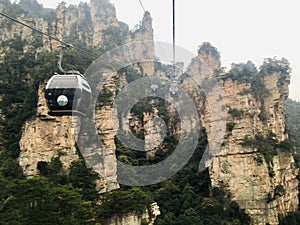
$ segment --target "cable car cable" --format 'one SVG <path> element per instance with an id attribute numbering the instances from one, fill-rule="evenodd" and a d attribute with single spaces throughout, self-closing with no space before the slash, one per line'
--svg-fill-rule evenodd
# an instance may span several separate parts
<path id="1" fill-rule="evenodd" d="M 172 83 L 174 87 L 170 88 L 173 89 L 175 90 L 170 90 L 171 93 L 176 94 L 176 93 L 178 90 L 176 78 L 176 40 L 175 23 L 175 0 L 172 0 L 172 68 L 173 66 L 171 73 L 174 73 L 172 74 L 171 75 Z M 140 5 L 144 12 L 145 14 L 146 12 L 145 8 L 142 2 L 142 0 L 139 0 Z M 155 35 L 154 34 L 155 39 L 157 39 Z"/>
<path id="2" fill-rule="evenodd" d="M 77 71 L 66 71 L 62 68 L 61 61 L 62 63 L 63 53 L 64 49 L 68 48 L 72 48 L 82 52 L 88 55 L 92 55 L 88 52 L 69 43 L 63 41 L 59 39 L 37 29 L 29 25 L 7 15 L 1 12 L 0 11 L 0 15 L 19 24 L 59 42 L 61 45 L 59 46 L 60 50 L 58 57 L 58 63 L 57 63 L 59 70 L 64 74 L 57 74 L 53 75 L 47 83 L 44 93 L 47 102 L 48 110 L 49 108 L 48 114 L 52 116 L 76 115 L 83 116 L 88 112 L 89 106 L 92 100 L 92 92 L 88 82 L 84 77 L 84 76 Z"/>
<path id="3" fill-rule="evenodd" d="M 142 8 L 145 14 L 146 11 L 141 0 L 139 0 L 140 5 Z"/>
<path id="4" fill-rule="evenodd" d="M 175 37 L 175 0 L 172 0 L 172 6 L 173 20 L 172 18 L 173 26 L 172 30 L 173 32 L 173 38 L 172 36 L 173 42 L 173 60 L 174 72 L 173 70 L 174 74 L 173 75 L 175 79 L 176 73 L 176 66 L 175 68 L 176 62 L 176 52 Z"/>
<path id="5" fill-rule="evenodd" d="M 29 25 L 18 20 L 7 15 L 2 12 L 0 12 L 0 15 L 17 23 L 28 28 L 45 36 L 49 37 L 49 38 L 59 42 L 64 45 L 71 48 L 75 49 L 91 56 L 93 56 L 88 52 L 71 44 L 61 40 L 56 37 L 53 36 L 47 33 L 37 29 Z"/>

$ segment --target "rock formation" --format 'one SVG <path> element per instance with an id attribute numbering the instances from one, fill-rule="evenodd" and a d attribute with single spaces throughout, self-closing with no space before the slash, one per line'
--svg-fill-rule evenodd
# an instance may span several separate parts
<path id="1" fill-rule="evenodd" d="M 187 78 L 183 82 L 183 87 L 188 90 L 196 105 L 199 113 L 202 126 L 206 128 L 209 142 L 217 144 L 210 146 L 210 159 L 204 162 L 209 168 L 212 187 L 219 187 L 230 193 L 233 200 L 251 216 L 252 224 L 258 225 L 267 224 L 273 225 L 278 224 L 278 217 L 283 216 L 298 209 L 298 184 L 297 177 L 298 173 L 293 156 L 288 149 L 284 149 L 281 144 L 289 138 L 286 132 L 284 101 L 288 95 L 289 74 L 276 71 L 262 76 L 256 81 L 258 86 L 263 88 L 264 93 L 255 93 L 254 84 L 249 81 L 240 81 L 219 73 L 221 69 L 220 56 L 214 48 L 204 45 L 198 56 L 191 60 L 187 73 L 200 83 L 200 88 Z M 121 44 L 135 42 L 135 57 L 139 59 L 155 59 L 154 44 L 145 44 L 144 40 L 153 41 L 152 20 L 149 13 L 145 13 L 140 25 L 133 31 L 129 31 L 127 26 L 117 20 L 115 8 L 106 0 L 92 0 L 90 4 L 81 4 L 77 7 L 73 6 L 66 7 L 64 3 L 60 4 L 56 10 L 45 11 L 34 18 L 24 11 L 17 15 L 17 19 L 45 32 L 64 40 L 79 40 L 88 46 L 101 47 L 108 51 Z M 19 162 L 26 176 L 30 177 L 40 175 L 37 166 L 38 162 L 50 162 L 52 158 L 59 157 L 67 171 L 71 163 L 79 158 L 75 139 L 81 122 L 79 118 L 64 117 L 52 117 L 47 114 L 47 108 L 43 93 L 46 84 L 41 84 L 38 93 L 39 98 L 35 117 L 24 124 L 20 145 L 21 152 Z M 104 103 L 100 101 L 96 106 L 95 113 L 96 132 L 101 138 L 103 146 L 88 146 L 87 151 L 81 153 L 86 157 L 92 157 L 95 153 L 101 155 L 101 160 L 90 164 L 99 175 L 98 191 L 107 191 L 118 188 L 117 179 L 116 147 L 114 142 L 116 131 L 117 118 L 113 117 L 112 99 L 117 95 L 118 90 L 126 84 L 125 74 L 119 74 L 115 71 L 109 71 L 111 79 L 106 81 L 105 87 L 111 94 L 111 100 Z M 45 37 L 41 37 L 28 28 L 15 24 L 11 24 L 8 20 L 0 18 L 1 28 L 0 41 L 4 43 L 15 37 L 20 37 L 28 43 L 23 50 L 25 52 L 30 50 L 35 42 L 40 41 L 39 49 L 55 50 L 57 46 L 57 41 Z M 156 115 L 154 111 L 152 114 L 144 114 L 144 123 L 134 119 L 130 122 L 134 126 L 144 130 L 146 149 L 151 152 L 161 141 L 160 121 L 155 119 Z M 149 60 L 133 66 L 141 73 L 151 75 L 155 73 L 153 60 Z M 143 216 L 129 215 L 122 218 L 113 218 L 112 223 L 117 220 L 116 224 L 123 224 L 135 220 L 140 224 Z M 7 0 L 2 0 L 0 4 L 0 11 L 6 11 L 12 4 Z M 218 79 L 219 90 L 213 89 L 215 85 L 204 85 L 214 79 Z M 224 101 L 224 107 L 213 112 L 213 104 Z M 267 149 L 263 146 L 259 146 L 255 140 L 260 140 L 270 144 L 271 148 Z M 0 52 L 0 61 L 4 56 L 7 49 L 3 48 Z M 210 130 L 214 121 L 217 126 Z M 120 40 L 113 35 L 119 33 Z M 220 118 L 218 113 L 226 114 Z M 224 136 L 217 135 L 224 132 Z M 220 146 L 218 151 L 213 150 Z"/>
<path id="2" fill-rule="evenodd" d="M 155 154 L 157 150 L 163 142 L 163 138 L 166 131 L 165 123 L 162 119 L 158 117 L 157 112 L 155 109 L 154 114 L 150 113 L 144 113 L 144 117 L 143 119 L 145 132 L 144 130 L 145 146 L 145 152 L 146 150 L 148 156 L 153 157 Z"/>
<path id="3" fill-rule="evenodd" d="M 121 216 L 117 216 L 113 217 L 107 221 L 106 221 L 104 225 L 139 225 L 145 223 L 146 223 L 149 225 L 154 225 L 154 223 L 158 215 L 160 215 L 160 211 L 158 206 L 157 203 L 152 203 L 150 207 L 150 211 L 147 210 L 143 213 L 142 214 L 132 213 Z"/>
<path id="4" fill-rule="evenodd" d="M 288 137 L 286 132 L 284 115 L 285 115 L 284 101 L 288 96 L 288 87 L 290 78 L 288 73 L 278 72 L 273 72 L 262 76 L 255 81 L 243 81 L 236 80 L 230 76 L 219 79 L 223 94 L 223 100 L 226 106 L 227 115 L 226 132 L 221 149 L 216 154 L 209 169 L 212 187 L 220 187 L 229 192 L 232 196 L 232 200 L 237 202 L 241 208 L 245 209 L 252 219 L 252 224 L 279 224 L 278 217 L 287 215 L 287 213 L 296 211 L 298 207 L 298 182 L 297 178 L 298 170 L 296 167 L 294 159 L 290 149 L 283 149 L 274 144 L 268 149 L 262 146 L 267 146 L 269 138 L 278 144 L 285 142 Z M 213 63 L 212 56 L 210 53 L 205 57 L 199 54 L 201 64 L 198 64 L 198 68 L 204 68 L 207 72 L 209 67 L 215 65 L 218 70 L 218 63 Z M 258 138 L 263 138 L 263 145 L 246 145 L 247 138 L 254 140 Z M 256 93 L 254 86 L 254 82 L 260 83 L 260 93 Z M 203 123 L 207 129 L 212 121 L 206 120 L 204 115 Z M 210 108 L 206 107 L 204 103 L 205 115 L 209 115 Z M 212 134 L 208 131 L 208 138 Z M 211 65 L 206 68 L 204 65 Z M 213 70 L 207 73 L 211 74 Z M 215 96 L 215 100 L 219 97 Z"/>
<path id="5" fill-rule="evenodd" d="M 154 60 L 155 54 L 154 50 L 155 50 L 152 24 L 152 19 L 149 12 L 145 12 L 144 16 L 142 20 L 139 25 L 137 25 L 133 31 L 131 31 L 129 36 L 127 40 L 127 43 L 135 43 L 135 47 L 134 51 L 136 55 L 137 53 L 137 58 L 141 59 L 142 66 L 142 70 L 141 72 L 147 75 L 154 75 Z M 152 59 L 153 60 L 148 60 L 148 59 Z"/>
<path id="6" fill-rule="evenodd" d="M 20 21 L 34 28 L 50 35 L 60 40 L 74 44 L 74 39 L 78 43 L 84 43 L 88 46 L 98 47 L 112 48 L 122 43 L 123 39 L 118 41 L 115 39 L 120 36 L 125 39 L 129 31 L 127 25 L 117 20 L 116 15 L 116 10 L 112 4 L 105 0 L 93 0 L 89 3 L 91 4 L 81 3 L 77 7 L 73 5 L 66 7 L 66 3 L 61 2 L 55 10 L 42 8 L 37 2 L 28 0 L 22 0 L 19 5 L 16 4 L 12 5 L 9 0 L 0 2 L 0 10 L 6 13 Z M 53 39 L 42 35 L 28 28 L 16 23 L 11 24 L 11 22 L 5 18 L 0 17 L 2 31 L 0 37 L 1 42 L 9 40 L 15 37 L 20 36 L 22 40 L 26 41 L 28 48 L 34 46 L 38 43 L 39 47 L 50 51 L 57 50 L 57 47 L 60 43 Z M 35 14 L 32 13 L 32 9 L 27 6 L 31 5 L 38 9 L 39 13 Z M 10 15 L 13 12 L 12 7 L 19 11 L 17 15 Z M 2 49 L 1 53 L 5 52 L 6 49 Z"/>
<path id="7" fill-rule="evenodd" d="M 25 175 L 29 177 L 40 175 L 37 166 L 38 162 L 49 162 L 55 157 L 59 157 L 62 162 L 66 172 L 73 161 L 77 160 L 79 151 L 84 158 L 93 158 L 93 161 L 87 160 L 88 164 L 99 174 L 98 190 L 102 192 L 112 190 L 118 188 L 116 171 L 117 169 L 114 140 L 116 133 L 115 121 L 111 118 L 112 112 L 112 105 L 105 100 L 106 104 L 99 103 L 96 108 L 95 115 L 95 124 L 97 128 L 96 132 L 101 138 L 103 145 L 101 148 L 90 145 L 83 149 L 78 148 L 76 144 L 76 136 L 79 131 L 74 129 L 80 129 L 81 120 L 70 116 L 56 117 L 49 116 L 45 99 L 43 93 L 46 84 L 42 84 L 38 91 L 38 104 L 35 118 L 25 123 L 20 143 L 20 147 L 21 151 L 19 159 L 19 163 L 23 169 Z M 85 4 L 81 4 L 77 7 L 73 6 L 66 8 L 64 3 L 61 3 L 55 11 L 56 19 L 45 26 L 37 27 L 41 30 L 48 30 L 52 34 L 59 38 L 68 37 L 74 33 L 74 27 L 80 29 L 78 40 L 83 40 L 83 37 L 93 37 L 84 41 L 87 45 L 98 46 L 104 41 L 103 37 L 105 33 L 105 29 L 112 29 L 120 24 L 116 19 L 115 10 L 108 1 L 92 1 L 90 5 Z M 153 37 L 152 20 L 149 13 L 146 13 L 141 23 L 139 29 L 131 32 L 131 36 L 126 37 L 128 41 L 140 43 L 143 40 L 153 41 Z M 125 74 L 118 76 L 117 71 L 109 71 L 111 79 L 106 81 L 105 86 L 112 94 L 111 102 L 116 94 L 117 88 L 121 88 L 126 84 Z M 132 50 L 138 59 L 144 58 L 143 54 L 147 52 L 146 58 L 154 58 L 154 50 L 153 45 L 142 47 L 150 50 L 145 52 L 137 46 Z M 143 72 L 152 73 L 153 69 L 153 62 L 140 63 L 138 68 Z M 78 25 L 84 23 L 88 18 L 94 22 L 84 31 L 88 33 L 83 33 L 82 29 L 78 28 Z M 16 34 L 23 34 L 22 38 L 27 39 L 31 33 L 30 29 L 26 34 L 23 31 L 13 28 Z M 44 48 L 51 47 L 53 43 L 43 42 Z M 95 162 L 95 158 L 98 153 L 102 159 Z M 45 25 L 41 18 L 41 23 Z"/>
<path id="8" fill-rule="evenodd" d="M 252 224 L 258 225 L 279 223 L 279 216 L 285 216 L 290 212 L 298 210 L 298 182 L 297 177 L 298 173 L 291 149 L 280 148 L 280 143 L 284 143 L 289 139 L 286 131 L 284 102 L 288 95 L 288 86 L 290 81 L 289 72 L 276 71 L 270 72 L 255 78 L 255 80 L 238 78 L 222 73 L 219 54 L 213 47 L 204 43 L 197 57 L 192 60 L 187 71 L 189 75 L 184 78 L 183 85 L 197 103 L 198 110 L 201 115 L 201 124 L 206 128 L 209 142 L 215 142 L 216 150 L 211 149 L 209 153 L 212 157 L 205 156 L 208 160 L 204 161 L 205 165 L 209 166 L 209 170 L 212 187 L 220 187 L 229 193 L 234 201 L 251 216 Z M 211 129 L 213 123 L 218 120 L 218 116 L 211 117 L 219 102 L 223 101 L 224 110 L 219 111 L 219 121 L 226 120 L 226 130 L 220 129 Z M 259 138 L 263 139 L 261 145 L 244 143 L 250 140 L 254 142 Z M 219 91 L 213 88 L 212 81 L 218 80 Z M 200 89 L 195 83 L 189 76 L 193 77 L 200 85 Z M 210 91 L 206 86 L 212 87 Z M 268 141 L 273 144 L 268 145 Z"/>
<path id="9" fill-rule="evenodd" d="M 76 147 L 75 138 L 75 134 L 79 131 L 76 131 L 76 125 L 72 123 L 69 116 L 57 117 L 48 116 L 48 110 L 45 98 L 44 97 L 44 92 L 45 84 L 40 86 L 38 94 L 39 96 L 37 110 L 37 115 L 35 119 L 27 121 L 24 125 L 22 136 L 20 140 L 20 148 L 21 150 L 19 158 L 19 163 L 23 170 L 25 176 L 30 177 L 39 175 L 38 167 L 37 166 L 39 162 L 50 162 L 54 157 L 59 157 L 65 170 L 68 170 L 72 162 L 79 159 Z M 76 122 L 80 123 L 79 118 Z"/>

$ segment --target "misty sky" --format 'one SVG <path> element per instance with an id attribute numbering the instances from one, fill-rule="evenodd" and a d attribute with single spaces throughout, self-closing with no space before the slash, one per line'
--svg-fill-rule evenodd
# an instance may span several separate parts
<path id="1" fill-rule="evenodd" d="M 175 0 L 176 6 L 176 44 L 196 54 L 198 46 L 204 41 L 208 41 L 220 51 L 222 66 L 229 68 L 231 63 L 239 63 L 251 60 L 259 67 L 264 58 L 277 56 L 279 58 L 284 57 L 289 60 L 293 71 L 290 88 L 290 98 L 300 100 L 300 38 L 299 25 L 300 17 L 298 0 L 254 0 L 250 1 L 236 0 Z M 172 0 L 142 0 L 145 10 L 147 10 L 152 14 L 155 36 L 155 41 L 172 43 Z M 115 5 L 118 19 L 126 23 L 132 28 L 142 19 L 143 14 L 143 10 L 139 3 L 139 0 L 109 0 Z M 37 0 L 46 7 L 56 7 L 59 0 Z M 72 4 L 77 4 L 81 0 L 65 0 L 65 2 Z"/>

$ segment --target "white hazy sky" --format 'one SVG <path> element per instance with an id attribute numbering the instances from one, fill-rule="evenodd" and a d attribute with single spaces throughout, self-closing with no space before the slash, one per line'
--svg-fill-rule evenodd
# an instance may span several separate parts
<path id="1" fill-rule="evenodd" d="M 298 0 L 209 0 L 175 0 L 176 8 L 176 44 L 196 54 L 198 46 L 204 41 L 208 41 L 220 51 L 222 65 L 230 69 L 230 63 L 239 63 L 251 60 L 259 67 L 264 58 L 273 57 L 275 56 L 279 58 L 284 57 L 290 61 L 293 72 L 290 87 L 290 98 L 300 101 L 300 36 L 299 27 L 300 17 L 299 8 L 300 2 Z M 172 43 L 172 0 L 141 0 L 145 9 L 151 13 L 156 41 Z M 115 6 L 117 13 L 117 18 L 126 23 L 132 28 L 142 19 L 143 11 L 138 0 L 110 0 Z M 37 0 L 46 7 L 56 7 L 60 0 Z M 69 4 L 77 4 L 81 0 L 64 0 Z"/>

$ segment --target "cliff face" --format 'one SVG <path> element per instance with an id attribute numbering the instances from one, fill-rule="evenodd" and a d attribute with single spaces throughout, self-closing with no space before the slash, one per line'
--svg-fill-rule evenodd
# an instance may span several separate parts
<path id="1" fill-rule="evenodd" d="M 283 142 L 288 139 L 285 127 L 285 114 L 284 101 L 288 95 L 289 74 L 274 73 L 264 76 L 261 82 L 265 85 L 267 95 L 260 93 L 255 93 L 249 82 L 241 82 L 235 81 L 230 78 L 226 78 L 222 80 L 221 85 L 223 92 L 223 97 L 226 104 L 228 114 L 227 121 L 227 129 L 223 145 L 219 153 L 213 158 L 213 162 L 209 169 L 212 186 L 221 187 L 231 193 L 232 199 L 238 203 L 252 218 L 252 224 L 278 224 L 278 216 L 283 216 L 290 212 L 296 211 L 298 207 L 298 182 L 296 177 L 298 173 L 293 156 L 289 150 L 277 148 L 276 145 L 270 145 L 266 147 L 271 140 L 277 143 Z M 246 145 L 245 137 L 246 137 L 254 143 Z M 258 138 L 262 138 L 262 144 L 257 144 Z M 263 95 L 263 99 L 258 97 L 259 94 Z"/>
<path id="2" fill-rule="evenodd" d="M 290 80 L 289 73 L 273 71 L 252 80 L 248 78 L 242 79 L 237 77 L 219 74 L 220 68 L 219 55 L 210 47 L 203 45 L 198 57 L 194 58 L 189 66 L 188 71 L 202 86 L 199 91 L 189 78 L 185 79 L 183 83 L 198 104 L 198 110 L 201 114 L 201 123 L 206 129 L 209 142 L 221 143 L 220 148 L 210 150 L 213 157 L 204 162 L 209 168 L 211 183 L 212 187 L 219 187 L 231 194 L 233 200 L 251 216 L 252 224 L 279 224 L 278 217 L 283 216 L 298 209 L 298 182 L 297 177 L 298 173 L 293 156 L 289 147 L 284 148 L 280 147 L 280 143 L 285 143 L 288 138 L 286 130 L 284 101 L 288 96 L 288 87 Z M 222 136 L 223 129 L 211 129 L 214 122 L 225 118 L 226 122 L 225 136 Z M 205 87 L 206 80 L 218 80 L 219 91 L 213 88 L 209 90 Z M 219 101 L 223 101 L 224 111 L 220 110 L 218 115 L 214 118 L 212 113 L 219 108 L 214 105 L 223 104 Z M 212 147 L 218 147 L 217 143 Z"/>
<path id="3" fill-rule="evenodd" d="M 128 43 L 134 43 L 135 47 L 135 51 L 134 51 L 139 57 L 137 58 L 144 59 L 154 59 L 155 55 L 155 49 L 153 40 L 154 40 L 152 23 L 152 19 L 149 12 L 145 12 L 143 19 L 137 27 L 132 31 L 130 33 L 127 40 L 125 41 Z M 145 60 L 142 64 L 143 68 L 141 72 L 148 75 L 153 75 L 154 73 L 154 62 L 152 61 L 147 61 Z M 144 50 L 146 49 L 147 51 Z"/>
<path id="4" fill-rule="evenodd" d="M 84 43 L 88 46 L 105 47 L 108 49 L 118 45 L 121 40 L 117 40 L 116 36 L 123 36 L 124 40 L 129 31 L 127 25 L 121 22 L 116 19 L 116 11 L 113 5 L 106 0 L 92 0 L 90 4 L 84 3 L 80 3 L 77 7 L 73 5 L 66 7 L 66 3 L 63 2 L 59 4 L 56 10 L 42 8 L 37 2 L 29 0 L 23 0 L 17 5 L 12 5 L 9 0 L 7 1 L 0 2 L 0 10 L 4 12 L 20 21 L 25 23 L 41 31 L 66 42 L 70 42 L 74 45 L 74 39 L 78 42 Z M 28 42 L 28 48 L 32 48 L 32 46 L 39 45 L 38 47 L 49 50 L 57 50 L 57 47 L 60 43 L 46 36 L 42 36 L 36 32 L 28 28 L 16 23 L 12 23 L 8 20 L 2 17 L 0 18 L 2 31 L 0 37 L 1 42 L 6 41 L 18 36 L 23 40 Z M 32 13 L 32 11 L 36 11 L 37 9 L 39 13 Z M 29 5 L 35 8 L 35 10 L 27 6 Z M 16 10 L 17 15 L 13 15 Z"/>
<path id="5" fill-rule="evenodd" d="M 222 86 L 219 85 L 215 76 L 216 71 L 220 70 L 220 56 L 216 48 L 205 42 L 199 50 L 198 52 L 198 56 L 192 59 L 187 71 L 188 75 L 187 79 L 184 80 L 183 85 L 188 91 L 190 95 L 194 98 L 199 112 L 201 125 L 206 129 L 209 146 L 206 152 L 207 156 L 203 157 L 204 160 L 200 162 L 199 170 L 204 170 L 211 162 L 211 155 L 215 155 L 224 139 L 223 134 L 225 131 L 226 112 Z"/>
<path id="6" fill-rule="evenodd" d="M 214 78 L 216 71 L 220 70 L 220 58 L 216 51 L 205 50 L 193 59 L 188 69 L 188 73 L 195 75 L 195 80 L 202 81 L 204 92 L 187 79 L 183 81 L 183 86 L 190 91 L 199 111 L 201 123 L 207 130 L 209 142 L 223 142 L 220 150 L 208 163 L 212 187 L 222 187 L 231 194 L 233 200 L 237 202 L 252 217 L 252 224 L 278 224 L 278 216 L 294 211 L 298 208 L 298 182 L 296 178 L 298 172 L 292 154 L 280 147 L 280 143 L 284 143 L 288 137 L 286 132 L 285 121 L 284 101 L 288 95 L 289 75 L 276 72 L 263 76 L 259 81 L 264 84 L 264 93 L 255 92 L 254 84 L 249 81 L 241 82 L 228 77 L 219 76 L 221 90 L 207 91 L 204 80 Z M 146 13 L 140 25 L 133 31 L 129 31 L 127 26 L 117 21 L 114 8 L 107 0 L 92 0 L 90 5 L 86 4 L 81 4 L 77 7 L 60 4 L 56 10 L 50 10 L 47 15 L 51 18 L 45 19 L 43 13 L 34 19 L 24 12 L 20 14 L 17 18 L 38 29 L 64 40 L 78 39 L 90 46 L 105 46 L 109 49 L 121 43 L 129 43 L 136 42 L 134 51 L 138 58 L 154 58 L 154 44 L 145 46 L 144 40 L 153 41 L 152 21 L 150 14 Z M 66 171 L 70 168 L 71 163 L 79 158 L 75 138 L 82 121 L 78 118 L 65 117 L 52 117 L 47 114 L 48 109 L 43 94 L 45 84 L 41 84 L 38 94 L 39 99 L 35 118 L 25 123 L 20 143 L 20 152 L 19 162 L 26 176 L 30 177 L 40 175 L 37 168 L 38 162 L 50 162 L 52 158 L 59 157 Z M 92 157 L 94 153 L 101 154 L 102 160 L 90 165 L 99 175 L 98 191 L 107 191 L 118 188 L 117 177 L 116 146 L 114 141 L 117 130 L 115 125 L 117 118 L 112 117 L 113 108 L 111 102 L 97 104 L 95 111 L 95 121 L 97 132 L 103 143 L 103 148 L 92 146 L 82 153 L 84 157 Z M 153 155 L 156 151 L 150 152 L 161 143 L 163 130 L 161 120 L 156 120 L 156 111 L 144 115 L 144 124 L 134 118 L 130 121 L 130 127 L 144 130 L 146 150 L 149 150 L 149 156 Z M 14 37 L 18 36 L 29 42 L 24 51 L 29 50 L 34 42 L 39 39 L 31 30 L 1 19 L 2 31 L 0 35 L 0 41 L 4 42 Z M 219 132 L 225 132 L 225 136 L 220 137 L 216 131 L 211 129 L 213 121 L 218 121 L 218 114 L 212 113 L 210 103 L 224 101 L 224 109 L 218 109 L 226 115 L 226 131 L 222 130 L 222 123 L 216 123 Z M 126 74 L 117 75 L 113 73 L 105 84 L 106 89 L 112 94 L 112 100 L 116 95 L 118 90 L 126 84 Z M 144 216 L 129 215 L 122 218 L 113 218 L 110 224 L 126 224 L 136 221 L 139 225 Z M 147 61 L 135 66 L 139 71 L 149 75 L 154 74 L 154 65 L 152 61 Z M 56 49 L 57 42 L 46 37 L 40 37 L 42 49 L 52 50 Z M 5 10 L 11 3 L 2 0 L 0 4 L 0 10 Z M 113 32 L 121 32 L 124 36 L 123 40 L 114 39 Z M 260 145 L 254 140 L 260 140 L 269 146 Z"/>
<path id="7" fill-rule="evenodd" d="M 101 160 L 96 160 L 96 163 L 89 165 L 98 174 L 99 178 L 97 181 L 97 190 L 100 192 L 110 191 L 119 187 L 116 174 L 116 165 L 115 146 L 110 136 L 103 136 L 103 142 L 106 146 L 102 149 L 94 148 L 88 145 L 87 152 L 77 148 L 76 139 L 80 131 L 83 120 L 79 117 L 73 116 L 68 116 L 54 117 L 48 115 L 48 109 L 46 101 L 44 97 L 44 91 L 46 83 L 40 85 L 38 92 L 38 101 L 36 114 L 35 118 L 26 122 L 23 127 L 22 136 L 19 143 L 20 145 L 19 165 L 23 168 L 24 175 L 30 178 L 39 175 L 38 164 L 40 162 L 45 162 L 49 163 L 54 158 L 58 157 L 62 163 L 65 171 L 67 174 L 72 162 L 73 162 L 79 159 L 79 154 L 86 158 L 88 158 L 93 153 L 101 153 Z M 105 122 L 104 127 L 109 130 L 111 127 L 107 118 L 110 118 L 109 109 L 106 108 L 101 111 L 96 111 L 96 124 L 101 132 L 105 132 L 99 124 L 99 119 Z"/>
<path id="8" fill-rule="evenodd" d="M 156 203 L 152 203 L 150 207 L 150 211 L 148 210 L 147 210 L 143 213 L 142 214 L 132 213 L 121 216 L 117 216 L 113 217 L 105 222 L 104 225 L 140 225 L 145 223 L 149 225 L 154 225 L 154 223 L 158 215 L 160 215 L 160 211 L 158 206 Z"/>
<path id="9" fill-rule="evenodd" d="M 116 121 L 111 117 L 113 110 L 112 101 L 116 94 L 118 88 L 122 88 L 126 83 L 126 79 L 125 74 L 117 74 L 117 71 L 103 71 L 105 77 L 109 77 L 112 79 L 107 80 L 104 86 L 112 95 L 109 103 L 105 98 L 105 103 L 100 102 L 96 105 L 94 122 L 97 128 L 96 131 L 100 138 L 104 146 L 98 146 L 93 141 L 82 149 L 76 149 L 76 136 L 80 130 L 82 121 L 78 118 L 69 116 L 57 117 L 52 117 L 47 114 L 48 110 L 44 96 L 44 91 L 46 83 L 40 86 L 38 92 L 38 104 L 35 118 L 25 123 L 20 143 L 20 152 L 19 163 L 23 169 L 25 176 L 30 177 L 40 175 L 37 166 L 39 162 L 50 162 L 52 158 L 59 157 L 63 164 L 66 171 L 67 172 L 72 162 L 79 158 L 78 152 L 86 159 L 98 159 L 97 154 L 101 156 L 101 160 L 87 160 L 88 164 L 100 176 L 97 184 L 99 192 L 109 191 L 118 188 L 117 177 L 116 147 L 114 141 L 116 133 Z M 117 22 L 115 18 L 115 10 L 111 7 L 107 7 L 108 2 L 104 1 L 92 1 L 90 6 L 81 4 L 78 8 L 72 7 L 65 8 L 64 4 L 60 4 L 56 11 L 57 18 L 55 27 L 57 27 L 54 32 L 60 32 L 59 26 L 66 26 L 64 29 L 65 34 L 61 34 L 55 33 L 55 35 L 65 35 L 67 36 L 72 34 L 71 28 L 73 23 L 78 23 L 79 18 L 87 18 L 86 13 L 91 12 L 91 18 L 96 25 L 91 24 L 95 32 L 91 42 L 85 40 L 87 44 L 99 44 L 103 35 L 103 23 L 107 24 L 107 29 L 112 29 Z M 131 32 L 127 38 L 127 42 L 135 42 L 139 43 L 144 40 L 153 40 L 152 20 L 149 13 L 146 13 L 141 23 L 139 29 Z M 137 59 L 143 59 L 145 52 L 147 52 L 146 58 L 154 58 L 154 48 L 151 46 L 143 46 L 141 50 L 138 46 L 133 47 L 132 52 L 135 52 Z M 150 73 L 154 70 L 152 62 L 142 62 L 138 68 L 140 71 Z M 65 22 L 67 17 L 69 22 Z M 150 50 L 143 51 L 145 48 Z"/>
<path id="10" fill-rule="evenodd" d="M 58 157 L 63 164 L 65 171 L 67 172 L 72 162 L 79 159 L 79 151 L 76 147 L 76 136 L 78 133 L 82 122 L 80 118 L 68 116 L 56 117 L 49 116 L 44 94 L 45 84 L 39 86 L 38 95 L 38 102 L 35 119 L 25 122 L 20 143 L 20 149 L 19 164 L 23 169 L 25 176 L 30 177 L 39 175 L 38 166 L 38 162 L 50 162 L 53 158 Z M 66 7 L 65 3 L 61 3 L 55 11 L 41 12 L 42 16 L 35 18 L 25 12 L 16 18 L 44 32 L 54 36 L 62 40 L 78 40 L 83 42 L 89 46 L 100 46 L 104 42 L 107 29 L 118 29 L 120 24 L 116 18 L 116 13 L 114 7 L 107 1 L 91 1 L 91 4 L 81 4 L 77 7 L 73 6 Z M 98 190 L 102 192 L 118 188 L 116 177 L 116 159 L 114 151 L 110 148 L 106 151 L 102 151 L 102 161 L 92 166 L 99 175 L 99 179 L 97 185 Z M 29 29 L 14 23 L 12 24 L 4 20 L 5 24 L 0 41 L 5 41 L 18 36 L 32 47 L 32 42 L 35 42 L 36 33 Z M 55 50 L 58 44 L 55 40 L 51 40 L 44 36 L 40 38 L 43 49 Z M 8 1 L 3 9 L 4 10 L 11 6 Z M 105 141 L 106 144 L 114 145 L 108 141 Z M 22 1 L 22 5 L 26 5 L 26 1 Z M 101 111 L 101 116 L 107 114 Z M 128 29 L 125 25 L 124 30 Z"/>
<path id="11" fill-rule="evenodd" d="M 37 168 L 38 162 L 51 162 L 52 158 L 59 157 L 62 162 L 66 172 L 72 162 L 79 159 L 75 144 L 75 134 L 79 132 L 74 128 L 77 126 L 72 126 L 72 121 L 69 116 L 59 117 L 52 117 L 48 115 L 48 110 L 44 96 L 44 92 L 45 84 L 42 84 L 39 89 L 38 95 L 39 95 L 37 110 L 35 119 L 26 122 L 24 126 L 21 139 L 19 144 L 21 150 L 19 158 L 19 163 L 23 170 L 25 176 L 30 177 L 39 175 L 38 166 Z M 78 117 L 73 119 L 77 119 L 77 123 L 81 123 Z"/>

